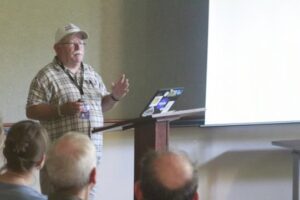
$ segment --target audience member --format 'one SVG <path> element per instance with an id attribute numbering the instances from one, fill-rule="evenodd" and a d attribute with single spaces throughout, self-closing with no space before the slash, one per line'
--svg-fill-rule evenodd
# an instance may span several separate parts
<path id="1" fill-rule="evenodd" d="M 189 159 L 185 155 L 169 151 L 159 152 L 151 151 L 145 155 L 143 159 L 141 164 L 141 168 L 140 181 L 136 182 L 135 187 L 135 195 L 137 200 L 197 200 L 199 199 L 197 191 L 198 183 L 198 176 L 196 171 Z"/>
<path id="2" fill-rule="evenodd" d="M 84 200 L 88 199 L 89 193 L 92 188 L 96 183 L 96 150 L 94 145 L 87 135 L 79 133 L 73 132 L 69 132 L 57 140 L 54 144 L 50 149 L 47 156 L 46 167 L 49 177 L 50 182 L 54 187 L 54 193 L 49 195 L 49 200 Z"/>
<path id="3" fill-rule="evenodd" d="M 40 170 L 44 164 L 47 147 L 47 134 L 46 129 L 42 128 L 40 124 L 29 120 L 25 120 L 16 123 L 12 125 L 8 132 L 4 145 L 3 154 L 6 160 L 6 164 L 1 169 L 2 174 L 0 176 L 0 199 L 11 200 L 46 200 L 47 198 L 29 186 L 32 182 L 33 177 L 35 169 Z"/>

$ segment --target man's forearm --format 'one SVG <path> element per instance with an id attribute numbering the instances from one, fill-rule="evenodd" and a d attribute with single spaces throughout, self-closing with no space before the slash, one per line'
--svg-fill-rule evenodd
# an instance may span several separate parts
<path id="1" fill-rule="evenodd" d="M 49 120 L 54 119 L 59 117 L 58 110 L 57 106 L 48 104 L 41 104 L 37 105 L 33 105 L 26 108 L 26 116 L 29 118 L 37 120 Z"/>
<path id="2" fill-rule="evenodd" d="M 111 93 L 110 95 L 108 95 L 104 97 L 103 96 L 102 103 L 102 112 L 105 112 L 113 108 L 119 100 L 114 99 L 111 97 Z"/>

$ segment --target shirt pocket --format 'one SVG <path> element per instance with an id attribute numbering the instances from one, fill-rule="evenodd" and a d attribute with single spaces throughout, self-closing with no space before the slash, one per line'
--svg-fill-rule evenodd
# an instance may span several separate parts
<path id="1" fill-rule="evenodd" d="M 85 80 L 84 81 L 84 88 L 85 94 L 83 95 L 87 96 L 88 99 L 96 101 L 101 101 L 102 97 L 103 97 L 101 91 L 100 87 L 99 86 L 99 82 L 96 80 L 91 79 L 87 79 Z"/>

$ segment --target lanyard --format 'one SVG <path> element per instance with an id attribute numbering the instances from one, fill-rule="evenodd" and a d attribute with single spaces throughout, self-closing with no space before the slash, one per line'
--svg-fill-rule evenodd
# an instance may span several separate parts
<path id="1" fill-rule="evenodd" d="M 79 91 L 82 97 L 84 94 L 83 88 L 84 72 L 84 68 L 82 64 L 81 65 L 81 79 L 79 85 L 78 83 L 71 75 L 66 69 L 65 71 L 65 68 L 62 64 L 60 65 L 63 70 L 72 82 L 77 88 Z"/>

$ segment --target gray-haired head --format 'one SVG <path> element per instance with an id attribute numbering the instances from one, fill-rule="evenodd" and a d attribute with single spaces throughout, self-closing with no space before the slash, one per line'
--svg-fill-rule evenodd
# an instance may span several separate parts
<path id="1" fill-rule="evenodd" d="M 88 184 L 91 171 L 96 167 L 96 152 L 94 144 L 91 141 L 89 137 L 83 134 L 75 132 L 69 132 L 57 140 L 53 145 L 48 152 L 48 156 L 46 162 L 46 168 L 49 175 L 50 180 L 56 189 L 60 190 L 65 189 L 80 189 Z"/>

